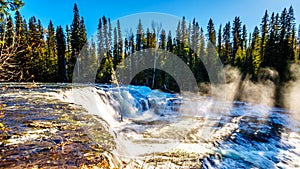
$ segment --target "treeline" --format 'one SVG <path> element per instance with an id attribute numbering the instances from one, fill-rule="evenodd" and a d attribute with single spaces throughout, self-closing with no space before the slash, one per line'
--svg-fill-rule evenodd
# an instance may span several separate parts
<path id="1" fill-rule="evenodd" d="M 240 69 L 244 77 L 250 76 L 253 81 L 257 80 L 260 69 L 266 67 L 271 68 L 279 72 L 279 82 L 284 82 L 290 79 L 289 64 L 298 62 L 300 57 L 300 27 L 297 32 L 293 8 L 284 9 L 281 13 L 271 13 L 265 12 L 259 27 L 255 27 L 252 33 L 248 33 L 247 27 L 242 22 L 239 17 L 235 17 L 233 21 L 219 26 L 217 30 L 211 18 L 206 28 L 206 33 L 196 20 L 188 23 L 184 16 L 178 23 L 175 37 L 171 31 L 165 30 L 154 24 L 149 28 L 143 29 L 142 20 L 138 20 L 136 32 L 131 32 L 123 36 L 121 30 L 121 24 L 118 20 L 116 27 L 112 27 L 110 19 L 104 16 L 99 18 L 97 36 L 88 41 L 85 27 L 84 18 L 80 16 L 76 3 L 73 10 L 74 15 L 72 25 L 64 27 L 60 26 L 55 27 L 51 21 L 46 29 L 39 20 L 32 16 L 28 22 L 22 18 L 20 12 L 16 11 L 14 19 L 9 15 L 0 25 L 1 54 L 0 63 L 0 81 L 28 81 L 51 82 L 72 82 L 73 73 L 88 72 L 96 67 L 97 73 L 94 81 L 101 83 L 111 83 L 113 71 L 124 59 L 138 51 L 151 48 L 158 48 L 173 53 L 182 59 L 191 69 L 198 83 L 210 81 L 204 65 L 213 65 L 216 61 L 212 55 L 217 55 L 224 65 L 231 65 Z M 164 87 L 173 90 L 177 90 L 175 81 L 166 73 L 162 71 L 145 70 L 135 77 L 132 83 L 146 85 L 156 88 Z M 73 71 L 79 54 L 85 57 L 80 57 L 80 70 Z M 151 82 L 155 75 L 155 84 Z"/>

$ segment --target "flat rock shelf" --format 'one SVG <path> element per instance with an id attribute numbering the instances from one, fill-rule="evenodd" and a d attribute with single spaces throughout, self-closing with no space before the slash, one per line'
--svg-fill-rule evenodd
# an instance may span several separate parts
<path id="1" fill-rule="evenodd" d="M 114 148 L 115 144 L 110 135 L 103 126 L 100 125 L 95 118 L 90 115 L 86 114 L 84 109 L 79 106 L 73 104 L 65 103 L 55 98 L 53 94 L 68 90 L 69 87 L 64 85 L 57 85 L 17 84 L 0 84 L 2 87 L 0 94 L 0 168 L 94 168 L 112 168 L 108 158 L 112 155 L 108 152 Z M 99 136 L 99 138 L 90 138 L 86 131 L 88 128 L 90 132 L 97 132 L 93 134 Z"/>

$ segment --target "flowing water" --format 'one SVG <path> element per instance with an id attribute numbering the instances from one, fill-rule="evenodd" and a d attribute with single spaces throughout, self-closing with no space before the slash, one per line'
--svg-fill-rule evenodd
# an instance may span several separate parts
<path id="1" fill-rule="evenodd" d="M 197 96 L 189 94 L 183 95 L 166 93 L 143 86 L 124 86 L 118 87 L 110 85 L 83 86 L 77 85 L 68 88 L 58 84 L 52 91 L 37 90 L 34 92 L 47 93 L 51 97 L 59 100 L 63 103 L 79 105 L 90 115 L 95 119 L 97 123 L 105 128 L 111 136 L 110 142 L 114 142 L 115 146 L 103 149 L 112 153 L 110 161 L 121 168 L 300 168 L 300 122 L 294 119 L 287 110 L 242 102 L 226 102 L 207 97 Z M 83 127 L 84 132 L 96 143 L 103 146 L 105 138 L 99 138 L 99 133 L 94 132 L 95 128 L 89 127 L 89 123 Z"/>

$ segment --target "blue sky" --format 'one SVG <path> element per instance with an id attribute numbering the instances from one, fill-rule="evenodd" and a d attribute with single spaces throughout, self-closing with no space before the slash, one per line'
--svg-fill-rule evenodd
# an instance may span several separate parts
<path id="1" fill-rule="evenodd" d="M 50 1 L 44 0 L 25 0 L 25 5 L 21 10 L 21 14 L 27 19 L 32 16 L 35 16 L 42 21 L 43 26 L 46 27 L 51 19 L 55 25 L 62 25 L 71 24 L 73 16 L 73 4 L 77 3 L 80 13 L 80 15 L 84 17 L 88 34 L 91 35 L 96 32 L 98 18 L 104 15 L 111 18 L 112 21 L 125 16 L 137 13 L 150 12 L 159 12 L 174 15 L 180 17 L 185 16 L 190 22 L 194 17 L 205 30 L 209 19 L 212 18 L 215 24 L 216 29 L 218 29 L 219 25 L 233 20 L 235 16 L 240 16 L 242 21 L 246 25 L 249 32 L 253 32 L 254 26 L 259 26 L 262 17 L 266 9 L 270 12 L 281 12 L 285 6 L 287 8 L 292 4 L 295 12 L 297 26 L 299 25 L 300 17 L 300 0 L 212 0 L 208 1 L 200 0 L 141 0 L 138 1 L 134 0 L 115 0 L 111 1 L 97 0 L 54 0 Z"/>

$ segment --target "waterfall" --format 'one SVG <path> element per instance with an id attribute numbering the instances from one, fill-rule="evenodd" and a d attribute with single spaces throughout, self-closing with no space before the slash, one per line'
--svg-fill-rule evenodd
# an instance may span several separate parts
<path id="1" fill-rule="evenodd" d="M 282 128 L 289 127 L 289 123 L 279 119 L 289 119 L 289 115 L 270 107 L 257 106 L 242 102 L 229 102 L 219 101 L 209 97 L 173 94 L 167 93 L 157 90 L 153 90 L 144 86 L 131 86 L 98 85 L 86 87 L 78 86 L 69 91 L 65 91 L 64 96 L 64 101 L 72 102 L 83 107 L 88 113 L 98 117 L 100 124 L 106 127 L 113 137 L 117 147 L 111 153 L 124 163 L 127 168 L 159 166 L 163 168 L 168 164 L 176 168 L 180 166 L 174 164 L 181 159 L 185 161 L 194 161 L 190 166 L 201 161 L 201 166 L 205 168 L 220 168 L 223 166 L 239 166 L 237 160 L 255 167 L 263 163 L 263 159 L 267 162 L 269 167 L 282 166 L 285 164 L 277 162 L 284 161 L 286 157 L 283 158 L 282 154 L 287 154 L 289 159 L 293 162 L 298 160 L 297 154 L 299 150 L 296 145 L 295 153 L 281 150 L 280 147 L 287 147 L 294 145 L 292 138 L 299 137 L 298 130 L 294 131 L 296 136 L 289 138 L 290 135 L 282 136 L 282 141 L 276 141 L 278 134 L 272 132 L 276 131 L 279 124 Z M 247 153 L 246 148 L 249 144 L 257 146 Z M 180 154 L 179 157 L 175 157 L 171 154 Z M 271 143 L 264 143 L 266 139 Z M 269 147 L 266 151 L 263 147 Z M 167 161 L 173 161 L 171 165 Z M 279 157 L 273 158 L 276 154 Z M 235 143 L 239 147 L 234 147 Z"/>

